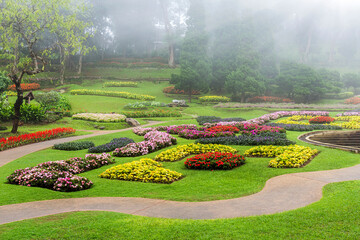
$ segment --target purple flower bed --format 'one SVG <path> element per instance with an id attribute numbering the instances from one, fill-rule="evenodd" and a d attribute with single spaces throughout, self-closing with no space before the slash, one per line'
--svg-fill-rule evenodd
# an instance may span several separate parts
<path id="1" fill-rule="evenodd" d="M 157 131 L 152 131 L 147 133 L 144 137 L 145 141 L 140 142 L 136 143 L 131 143 L 122 148 L 118 148 L 113 151 L 113 155 L 119 157 L 131 157 L 145 155 L 158 150 L 172 145 L 176 145 L 177 141 L 176 138 L 172 137 L 170 134 Z"/>
<path id="2" fill-rule="evenodd" d="M 205 131 L 193 130 L 185 129 L 178 133 L 179 137 L 180 137 L 188 139 L 193 139 L 206 138 L 225 137 L 233 136 L 234 134 L 234 132 L 227 131 L 221 132 L 213 132 Z"/>
<path id="3" fill-rule="evenodd" d="M 57 191 L 67 192 L 83 190 L 90 188 L 93 184 L 90 180 L 84 177 L 76 176 L 73 175 L 101 167 L 115 162 L 109 154 L 104 153 L 100 155 L 90 154 L 86 155 L 84 159 L 80 158 L 72 158 L 68 160 L 45 162 L 34 167 L 16 170 L 6 178 L 10 184 L 14 184 L 32 187 L 41 187 L 51 189 Z"/>
<path id="4" fill-rule="evenodd" d="M 352 112 L 345 112 L 341 114 L 337 114 L 336 117 L 347 116 L 360 116 L 360 112 L 354 112 L 356 111 Z"/>
<path id="5" fill-rule="evenodd" d="M 117 148 L 120 148 L 125 146 L 130 143 L 134 143 L 134 140 L 129 138 L 114 138 L 108 143 L 101 145 L 89 148 L 88 152 L 91 153 L 98 153 L 109 152 L 113 151 Z"/>

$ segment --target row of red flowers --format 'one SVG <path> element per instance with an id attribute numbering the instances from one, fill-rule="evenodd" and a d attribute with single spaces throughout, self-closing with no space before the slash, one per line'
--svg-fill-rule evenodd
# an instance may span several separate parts
<path id="1" fill-rule="evenodd" d="M 245 162 L 245 158 L 241 155 L 234 154 L 230 153 L 212 152 L 209 152 L 209 153 L 200 154 L 186 160 L 184 164 L 186 168 L 193 169 L 216 170 L 227 170 L 243 165 Z"/>
<path id="2" fill-rule="evenodd" d="M 360 97 L 354 97 L 350 98 L 346 100 L 345 101 L 346 104 L 352 104 L 357 105 L 355 104 L 360 104 Z"/>
<path id="3" fill-rule="evenodd" d="M 335 121 L 335 119 L 331 117 L 325 116 L 316 116 L 318 117 L 311 118 L 309 121 L 309 123 L 314 124 L 323 124 L 330 123 L 334 121 Z"/>
<path id="4" fill-rule="evenodd" d="M 23 91 L 27 91 L 36 90 L 40 88 L 40 85 L 37 83 L 23 83 L 21 84 L 21 88 Z M 16 89 L 15 85 L 12 85 L 8 87 L 8 90 L 15 91 L 16 91 Z"/>
<path id="5" fill-rule="evenodd" d="M 237 127 L 231 126 L 213 126 L 215 127 L 211 127 L 205 130 L 208 132 L 228 132 L 239 133 L 240 131 Z"/>
<path id="6" fill-rule="evenodd" d="M 288 98 L 284 98 L 269 96 L 255 96 L 257 97 L 250 98 L 248 101 L 248 102 L 255 103 L 272 102 L 277 103 L 288 103 L 292 102 L 292 100 Z"/>
<path id="7" fill-rule="evenodd" d="M 0 151 L 2 151 L 6 149 L 17 147 L 23 145 L 44 141 L 55 138 L 75 133 L 76 130 L 72 128 L 56 128 L 54 129 L 36 132 L 35 133 L 25 134 L 17 136 L 13 136 L 6 138 L 1 138 L 0 141 Z"/>

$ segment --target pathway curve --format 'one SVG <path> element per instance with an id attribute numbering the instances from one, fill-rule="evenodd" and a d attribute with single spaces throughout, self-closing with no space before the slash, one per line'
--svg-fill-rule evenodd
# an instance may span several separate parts
<path id="1" fill-rule="evenodd" d="M 32 202 L 0 206 L 0 224 L 49 215 L 77 211 L 109 211 L 142 216 L 168 218 L 185 219 L 207 219 L 228 218 L 252 216 L 278 213 L 303 207 L 320 200 L 322 196 L 322 188 L 329 183 L 353 180 L 360 180 L 360 164 L 355 166 L 347 168 L 335 170 L 300 173 L 287 174 L 275 177 L 267 181 L 265 186 L 262 191 L 252 195 L 234 199 L 203 202 L 180 202 L 154 199 L 115 197 L 105 197 L 62 199 Z M 92 136 L 91 134 L 84 137 Z"/>

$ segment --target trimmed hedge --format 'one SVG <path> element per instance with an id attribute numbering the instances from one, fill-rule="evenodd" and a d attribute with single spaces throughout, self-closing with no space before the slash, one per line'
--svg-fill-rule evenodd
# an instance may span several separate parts
<path id="1" fill-rule="evenodd" d="M 57 144 L 54 145 L 53 148 L 59 150 L 74 151 L 78 150 L 87 149 L 91 147 L 94 147 L 95 145 L 93 142 L 89 141 L 84 141 L 80 142 L 69 142 Z"/>
<path id="2" fill-rule="evenodd" d="M 138 85 L 138 83 L 136 82 L 105 82 L 103 86 L 106 87 L 137 87 Z"/>
<path id="3" fill-rule="evenodd" d="M 126 92 L 112 91 L 97 90 L 85 89 L 80 89 L 76 90 L 72 90 L 70 93 L 73 95 L 95 95 L 102 96 L 117 97 L 129 99 L 137 99 L 145 101 L 151 101 L 155 100 L 156 97 L 148 95 L 144 95 L 131 93 Z"/>
<path id="4" fill-rule="evenodd" d="M 327 125 L 323 125 L 319 124 L 313 125 L 292 124 L 274 123 L 268 123 L 265 125 L 275 127 L 280 127 L 285 129 L 289 131 L 305 131 L 324 130 L 340 130 L 343 128 L 339 126 Z"/>
<path id="5" fill-rule="evenodd" d="M 277 134 L 271 133 L 266 133 L 269 135 L 243 135 L 231 137 L 206 138 L 203 138 L 196 140 L 196 143 L 207 144 L 212 144 L 233 145 L 243 145 L 247 146 L 258 145 L 278 145 L 283 146 L 295 144 L 295 142 L 287 139 L 282 135 L 281 136 L 278 132 Z"/>
<path id="6" fill-rule="evenodd" d="M 89 148 L 88 152 L 91 153 L 96 153 L 109 152 L 113 151 L 117 148 L 120 148 L 125 146 L 129 144 L 130 143 L 134 143 L 134 140 L 129 138 L 115 138 L 108 143 L 102 145 L 91 147 Z"/>

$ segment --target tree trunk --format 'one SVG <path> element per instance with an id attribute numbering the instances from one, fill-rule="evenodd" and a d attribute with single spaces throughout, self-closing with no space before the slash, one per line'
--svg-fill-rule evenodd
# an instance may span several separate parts
<path id="1" fill-rule="evenodd" d="M 175 67 L 174 54 L 174 46 L 172 38 L 171 30 L 171 26 L 168 14 L 167 9 L 165 5 L 164 0 L 160 0 L 160 2 L 164 18 L 165 27 L 168 39 L 169 49 L 169 55 L 168 64 L 171 68 Z"/>
<path id="2" fill-rule="evenodd" d="M 78 75 L 81 75 L 82 71 L 83 57 L 82 53 L 81 55 L 80 53 L 79 64 Z"/>
<path id="3" fill-rule="evenodd" d="M 175 66 L 174 48 L 174 43 L 173 45 L 172 40 L 170 40 L 169 47 L 169 59 L 168 63 L 170 67 L 174 68 Z"/>
<path id="4" fill-rule="evenodd" d="M 12 80 L 15 85 L 17 93 L 17 99 L 14 105 L 14 112 L 13 127 L 11 131 L 13 133 L 17 133 L 18 128 L 20 120 L 20 109 L 23 103 L 23 91 L 21 88 L 21 79 L 19 79 L 17 75 L 13 75 L 12 77 L 11 75 Z"/>
<path id="5" fill-rule="evenodd" d="M 247 93 L 243 92 L 241 94 L 241 103 L 244 103 L 245 101 L 246 94 Z"/>

